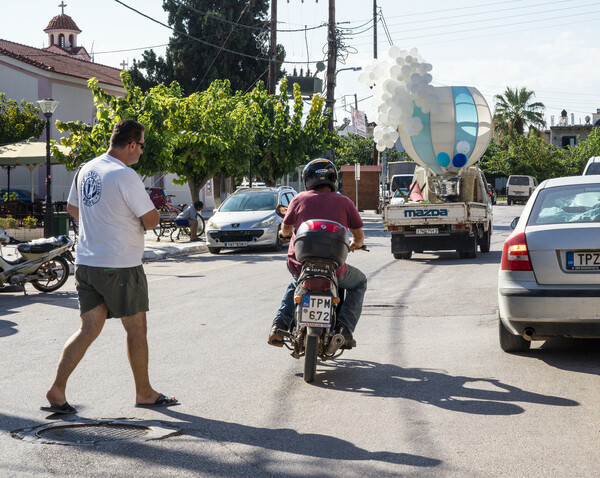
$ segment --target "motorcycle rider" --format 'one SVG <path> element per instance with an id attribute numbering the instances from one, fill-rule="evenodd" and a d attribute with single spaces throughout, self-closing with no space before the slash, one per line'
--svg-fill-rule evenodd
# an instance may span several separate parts
<path id="1" fill-rule="evenodd" d="M 353 202 L 347 197 L 337 193 L 338 173 L 333 163 L 327 159 L 321 158 L 309 162 L 305 167 L 302 174 L 304 185 L 306 190 L 293 198 L 284 217 L 280 233 L 283 238 L 291 237 L 288 253 L 287 262 L 292 278 L 285 292 L 270 331 L 268 344 L 281 347 L 284 341 L 278 329 L 289 330 L 294 318 L 294 308 L 293 297 L 298 277 L 301 271 L 301 263 L 296 260 L 294 246 L 295 231 L 305 221 L 312 219 L 323 219 L 335 221 L 349 229 L 352 234 L 350 245 L 350 252 L 363 247 L 364 235 L 362 228 L 364 224 Z M 339 287 L 346 290 L 346 296 L 339 314 L 336 332 L 344 335 L 345 343 L 342 348 L 352 348 L 355 343 L 352 335 L 359 320 L 367 284 L 366 276 L 358 269 L 350 265 L 346 264 L 336 270 Z"/>

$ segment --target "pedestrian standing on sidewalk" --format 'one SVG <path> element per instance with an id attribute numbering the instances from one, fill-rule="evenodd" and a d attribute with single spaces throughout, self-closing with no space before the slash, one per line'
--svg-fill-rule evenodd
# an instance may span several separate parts
<path id="1" fill-rule="evenodd" d="M 59 361 L 54 381 L 46 396 L 50 406 L 40 409 L 56 413 L 75 413 L 76 409 L 67 402 L 66 395 L 67 381 L 93 341 L 99 336 L 107 318 L 120 317 L 127 336 L 127 350 L 136 388 L 135 406 L 142 407 L 170 406 L 178 403 L 177 399 L 163 395 L 151 387 L 148 370 L 148 353 L 146 313 L 149 309 L 147 280 L 142 265 L 142 256 L 144 248 L 144 230 L 152 229 L 159 223 L 159 214 L 145 190 L 143 182 L 130 166 L 138 162 L 144 148 L 144 126 L 128 118 L 115 123 L 108 152 L 90 161 L 82 167 L 76 176 L 69 194 L 67 210 L 79 223 L 79 240 L 77 246 L 75 277 L 81 317 L 81 326 L 66 342 Z"/>

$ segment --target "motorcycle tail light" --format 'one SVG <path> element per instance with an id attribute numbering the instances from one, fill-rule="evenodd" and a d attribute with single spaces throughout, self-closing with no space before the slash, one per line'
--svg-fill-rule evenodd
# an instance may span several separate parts
<path id="1" fill-rule="evenodd" d="M 310 230 L 321 230 L 331 232 L 337 232 L 344 227 L 328 221 L 308 220 L 310 221 L 306 221 Z"/>
<path id="2" fill-rule="evenodd" d="M 328 279 L 322 278 L 312 278 L 304 280 L 303 284 L 305 288 L 311 291 L 321 291 L 330 290 L 332 287 L 332 283 Z"/>
<path id="3" fill-rule="evenodd" d="M 501 265 L 501 270 L 516 270 L 531 271 L 532 268 L 526 242 L 525 233 L 520 233 L 510 236 L 504 243 Z"/>

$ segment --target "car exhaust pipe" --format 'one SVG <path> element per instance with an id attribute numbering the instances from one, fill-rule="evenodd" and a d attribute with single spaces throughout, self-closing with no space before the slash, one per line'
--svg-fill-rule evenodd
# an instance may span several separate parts
<path id="1" fill-rule="evenodd" d="M 330 342 L 327 347 L 326 352 L 327 355 L 331 355 L 335 354 L 340 347 L 345 343 L 345 340 L 342 334 L 335 334 L 332 338 Z"/>
<path id="2" fill-rule="evenodd" d="M 526 327 L 523 332 L 523 337 L 530 342 L 535 334 L 535 330 L 531 327 Z"/>

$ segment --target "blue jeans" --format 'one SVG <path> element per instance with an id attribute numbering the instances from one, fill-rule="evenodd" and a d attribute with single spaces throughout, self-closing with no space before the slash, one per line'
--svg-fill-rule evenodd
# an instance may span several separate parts
<path id="1" fill-rule="evenodd" d="M 360 270 L 350 265 L 347 265 L 348 269 L 338 280 L 339 287 L 345 289 L 346 295 L 337 320 L 353 334 L 362 312 L 363 301 L 367 286 L 367 278 Z M 291 280 L 283 296 L 280 307 L 277 312 L 276 319 L 282 319 L 289 328 L 294 319 L 294 304 L 293 299 L 298 277 L 293 275 Z"/>

